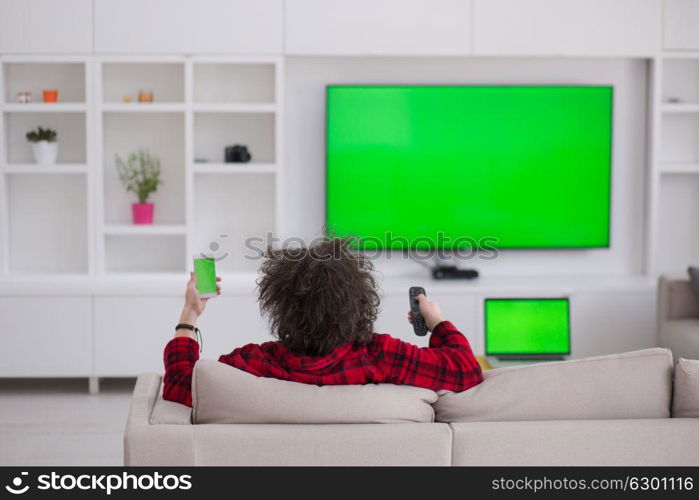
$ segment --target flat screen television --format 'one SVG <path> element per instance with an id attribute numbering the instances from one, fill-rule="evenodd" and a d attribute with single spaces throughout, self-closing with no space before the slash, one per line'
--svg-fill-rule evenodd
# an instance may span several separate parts
<path id="1" fill-rule="evenodd" d="M 326 87 L 326 227 L 337 236 L 356 236 L 362 249 L 405 249 L 406 240 L 412 248 L 471 248 L 487 237 L 490 248 L 604 248 L 610 245 L 610 220 L 613 87 L 605 86 L 397 86 L 335 85 Z"/>
<path id="2" fill-rule="evenodd" d="M 560 357 L 570 353 L 570 331 L 569 300 L 565 298 L 490 298 L 485 300 L 484 313 L 485 349 L 487 355 L 502 357 Z"/>

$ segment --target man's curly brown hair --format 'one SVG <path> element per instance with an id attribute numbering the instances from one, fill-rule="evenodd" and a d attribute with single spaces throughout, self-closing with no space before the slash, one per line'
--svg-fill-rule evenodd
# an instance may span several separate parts
<path id="1" fill-rule="evenodd" d="M 379 297 L 374 276 L 372 262 L 362 255 L 351 251 L 351 239 L 329 238 L 306 248 L 268 249 L 260 269 L 261 276 L 258 280 L 259 302 L 262 313 L 268 316 L 272 333 L 291 351 L 299 355 L 319 356 L 327 354 L 337 347 L 348 343 L 368 344 L 373 338 L 373 325 L 379 310 Z"/>

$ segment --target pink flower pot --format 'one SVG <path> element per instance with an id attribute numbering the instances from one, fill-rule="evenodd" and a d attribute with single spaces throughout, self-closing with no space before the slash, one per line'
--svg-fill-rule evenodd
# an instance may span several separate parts
<path id="1" fill-rule="evenodd" d="M 150 203 L 132 203 L 132 216 L 134 224 L 145 225 L 153 223 L 154 204 Z"/>

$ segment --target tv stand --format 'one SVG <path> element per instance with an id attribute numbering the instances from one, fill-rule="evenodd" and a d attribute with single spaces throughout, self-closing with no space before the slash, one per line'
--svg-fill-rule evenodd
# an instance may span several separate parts
<path id="1" fill-rule="evenodd" d="M 460 269 L 453 265 L 438 265 L 431 268 L 431 274 L 433 279 L 438 280 L 448 280 L 465 279 L 469 280 L 478 278 L 479 272 L 475 269 Z"/>

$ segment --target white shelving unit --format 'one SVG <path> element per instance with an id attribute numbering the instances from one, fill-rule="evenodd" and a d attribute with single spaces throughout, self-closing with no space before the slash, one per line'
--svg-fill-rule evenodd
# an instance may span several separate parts
<path id="1" fill-rule="evenodd" d="M 696 218 L 699 213 L 699 52 L 666 52 L 651 60 L 651 74 L 652 90 L 650 96 L 649 120 L 651 161 L 649 172 L 649 187 L 646 267 L 649 274 L 684 272 L 687 265 L 699 262 L 699 227 L 696 223 Z"/>
<path id="2" fill-rule="evenodd" d="M 2 242 L 2 273 L 6 275 L 87 275 L 95 272 L 92 245 L 93 201 L 91 164 L 94 159 L 91 105 L 92 101 L 92 61 L 87 57 L 51 56 L 4 56 L 0 62 L 0 199 L 1 204 L 0 223 Z M 25 137 L 26 132 L 38 126 L 54 128 L 58 133 L 59 149 L 57 164 L 48 166 L 34 164 L 30 146 Z M 59 89 L 59 103 L 42 103 L 43 89 Z M 33 103 L 16 103 L 17 92 L 32 92 Z"/>
<path id="3" fill-rule="evenodd" d="M 9 278 L 14 275 L 111 276 L 166 276 L 188 270 L 193 253 L 207 250 L 211 241 L 220 240 L 225 252 L 242 259 L 245 239 L 280 231 L 283 69 L 281 57 L 107 56 L 103 57 L 5 56 L 0 60 L 0 217 L 2 274 Z M 115 154 L 125 157 L 139 149 L 146 149 L 161 158 L 163 184 L 151 199 L 155 204 L 155 224 L 144 226 L 132 225 L 130 204 L 136 200 L 122 188 L 115 170 Z M 57 165 L 35 165 L 24 134 L 37 126 L 56 128 L 60 140 Z M 225 146 L 244 143 L 252 154 L 252 162 L 244 164 L 223 163 Z M 251 271 L 256 264 L 233 258 L 221 262 L 222 271 L 232 275 Z M 58 103 L 41 103 L 42 89 L 59 89 Z M 34 103 L 16 103 L 17 92 L 32 91 Z M 139 91 L 153 92 L 154 102 L 138 102 Z M 256 217 L 248 217 L 252 206 Z"/>

